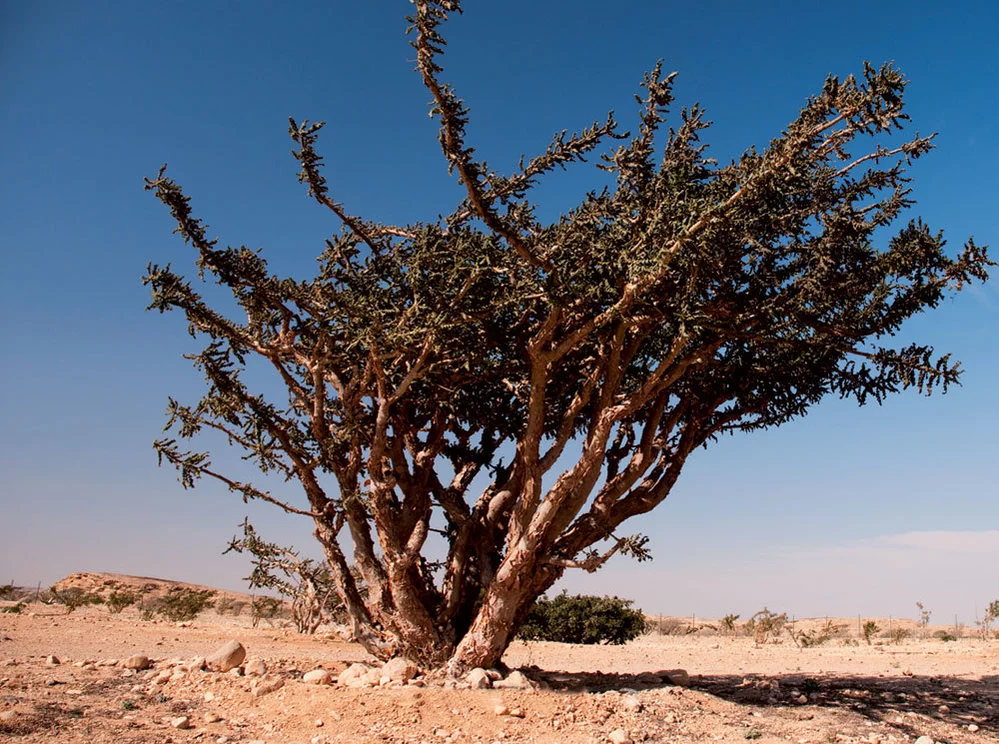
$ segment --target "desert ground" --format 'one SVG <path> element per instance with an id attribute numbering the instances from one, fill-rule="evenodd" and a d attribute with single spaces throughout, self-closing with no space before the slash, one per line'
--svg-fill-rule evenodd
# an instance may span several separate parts
<path id="1" fill-rule="evenodd" d="M 999 642 L 964 636 L 949 642 L 935 637 L 948 629 L 923 626 L 901 641 L 856 638 L 856 619 L 831 622 L 846 627 L 822 645 L 801 648 L 786 633 L 761 645 L 752 637 L 718 631 L 718 622 L 698 621 L 693 633 L 677 619 L 664 619 L 667 636 L 654 631 L 622 646 L 586 646 L 514 641 L 504 658 L 508 677 L 484 682 L 497 687 L 479 689 L 396 667 L 385 671 L 358 646 L 324 635 L 300 635 L 279 619 L 252 627 L 249 616 L 205 610 L 194 621 L 179 623 L 143 617 L 135 607 L 111 615 L 105 607 L 83 607 L 69 614 L 63 606 L 28 602 L 18 614 L 0 614 L 0 740 L 15 742 L 216 742 L 220 744 L 340 744 L 449 742 L 514 743 L 764 742 L 887 744 L 891 742 L 999 742 Z M 232 670 L 204 662 L 229 641 L 238 641 L 247 653 Z M 828 627 L 824 618 L 799 622 L 800 629 Z M 359 662 L 378 669 L 360 678 L 361 666 L 343 672 Z"/>

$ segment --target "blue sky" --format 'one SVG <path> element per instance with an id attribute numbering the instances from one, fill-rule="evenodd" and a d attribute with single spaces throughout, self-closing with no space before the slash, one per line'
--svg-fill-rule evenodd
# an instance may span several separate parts
<path id="1" fill-rule="evenodd" d="M 246 564 L 220 551 L 246 513 L 273 538 L 309 549 L 309 526 L 240 500 L 209 484 L 182 492 L 171 470 L 157 469 L 150 443 L 159 433 L 168 394 L 193 402 L 201 382 L 180 355 L 193 349 L 181 318 L 143 312 L 148 298 L 139 280 L 148 262 L 191 264 L 163 208 L 141 186 L 166 161 L 222 242 L 262 248 L 276 272 L 306 274 L 335 223 L 304 196 L 289 149 L 287 116 L 328 121 L 321 147 L 335 197 L 370 218 L 400 224 L 449 211 L 460 191 L 447 173 L 404 31 L 409 2 L 300 3 L 293 14 L 277 3 L 5 3 L 0 6 L 0 345 L 0 581 L 49 582 L 75 570 L 108 570 L 239 586 Z M 997 411 L 999 287 L 994 279 L 912 323 L 904 333 L 954 353 L 966 366 L 964 386 L 928 400 L 908 393 L 878 408 L 828 401 L 803 420 L 776 431 L 731 439 L 696 455 L 668 502 L 638 528 L 650 534 L 656 558 L 651 564 L 612 563 L 603 574 L 570 578 L 572 590 L 622 593 L 652 612 L 707 615 L 769 607 L 805 614 L 913 614 L 915 600 L 966 620 L 999 593 Z M 916 214 L 946 231 L 955 249 L 968 235 L 996 247 L 999 158 L 996 32 L 999 12 L 993 3 L 845 2 L 834 7 L 794 2 L 627 2 L 610 12 L 602 1 L 477 3 L 447 27 L 446 75 L 472 108 L 471 143 L 500 170 L 545 147 L 553 131 L 584 127 L 613 108 L 625 128 L 633 125 L 636 84 L 658 58 L 678 72 L 677 106 L 701 101 L 714 125 L 704 138 L 722 161 L 777 134 L 829 73 L 859 72 L 862 61 L 896 61 L 908 76 L 912 131 L 938 131 L 937 149 L 914 167 Z M 542 216 L 554 217 L 593 185 L 597 172 L 585 166 L 554 177 L 538 190 Z"/>

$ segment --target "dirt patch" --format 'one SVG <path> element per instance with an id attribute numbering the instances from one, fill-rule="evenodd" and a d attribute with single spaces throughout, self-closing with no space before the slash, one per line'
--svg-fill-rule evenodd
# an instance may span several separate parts
<path id="1" fill-rule="evenodd" d="M 999 642 L 918 640 L 869 646 L 834 640 L 818 648 L 798 648 L 789 640 L 757 647 L 752 638 L 697 635 L 647 636 L 621 647 L 515 642 L 503 660 L 510 668 L 520 668 L 537 686 L 530 689 L 445 689 L 423 679 L 376 688 L 305 684 L 304 674 L 321 666 L 336 675 L 355 662 L 373 661 L 357 646 L 327 638 L 302 636 L 281 627 L 249 627 L 248 619 L 207 613 L 188 625 L 142 620 L 134 609 L 114 616 L 99 608 L 85 608 L 66 616 L 60 608 L 31 605 L 22 615 L 0 615 L 0 737 L 15 742 L 191 742 L 291 744 L 338 744 L 456 742 L 555 744 L 577 742 L 766 742 L 883 744 L 909 742 L 925 735 L 938 742 L 999 742 Z M 264 661 L 265 678 L 202 671 L 193 658 L 207 656 L 232 637 L 247 647 L 247 661 Z M 113 664 L 137 653 L 151 657 L 153 668 L 138 672 Z M 670 683 L 666 672 L 682 668 L 689 673 L 688 687 Z"/>

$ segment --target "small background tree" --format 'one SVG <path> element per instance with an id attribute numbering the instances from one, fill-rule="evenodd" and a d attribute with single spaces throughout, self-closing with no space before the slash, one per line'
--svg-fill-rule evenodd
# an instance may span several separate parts
<path id="1" fill-rule="evenodd" d="M 293 622 L 298 632 L 312 634 L 324 623 L 343 623 L 344 617 L 343 608 L 338 596 L 329 565 L 300 557 L 299 553 L 290 548 L 284 548 L 261 539 L 249 521 L 244 521 L 242 538 L 233 538 L 227 551 L 246 552 L 252 556 L 254 569 L 247 579 L 252 587 L 274 590 L 291 601 Z"/>

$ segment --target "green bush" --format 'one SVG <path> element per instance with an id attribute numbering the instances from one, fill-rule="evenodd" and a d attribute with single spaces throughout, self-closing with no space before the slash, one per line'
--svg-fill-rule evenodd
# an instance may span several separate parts
<path id="1" fill-rule="evenodd" d="M 106 606 L 111 614 L 118 614 L 126 608 L 135 604 L 139 598 L 138 594 L 128 590 L 122 589 L 123 590 L 114 589 L 109 595 L 105 601 Z"/>
<path id="2" fill-rule="evenodd" d="M 72 613 L 77 609 L 89 605 L 96 605 L 103 604 L 104 600 L 99 594 L 90 593 L 80 588 L 69 588 L 60 592 L 53 586 L 50 591 L 55 601 L 65 606 L 68 613 Z"/>
<path id="3" fill-rule="evenodd" d="M 525 640 L 542 640 L 566 643 L 595 644 L 601 643 L 622 644 L 641 635 L 646 624 L 642 611 L 629 607 L 633 602 L 615 597 L 602 597 L 583 595 L 571 596 L 564 592 L 553 599 L 542 597 L 535 603 L 519 633 L 519 637 Z"/>
<path id="4" fill-rule="evenodd" d="M 168 620 L 177 622 L 193 620 L 210 604 L 215 592 L 211 590 L 198 590 L 182 588 L 172 590 L 164 597 L 160 601 L 155 611 Z"/>

